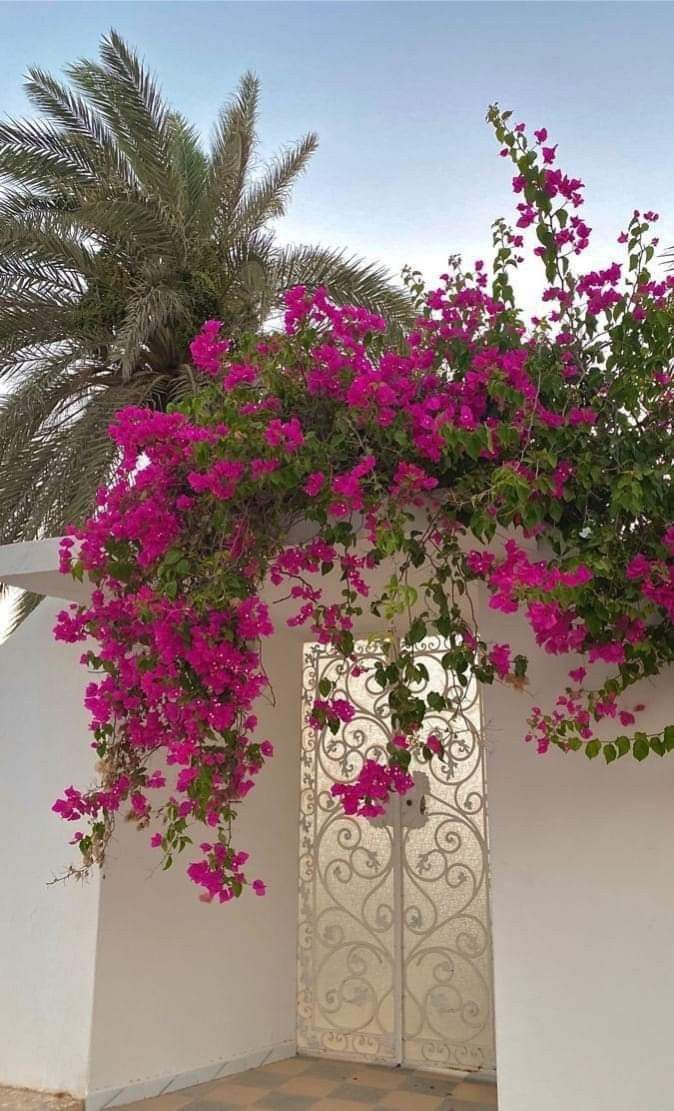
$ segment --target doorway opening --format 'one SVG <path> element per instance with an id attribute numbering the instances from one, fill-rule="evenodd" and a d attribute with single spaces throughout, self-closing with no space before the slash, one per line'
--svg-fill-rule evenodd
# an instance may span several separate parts
<path id="1" fill-rule="evenodd" d="M 488 893 L 488 853 L 485 768 L 478 689 L 474 682 L 463 688 L 441 665 L 445 642 L 430 637 L 417 648 L 429 677 L 418 689 L 441 691 L 451 700 L 452 710 L 436 714 L 431 724 L 450 736 L 445 761 L 410 765 L 416 786 L 405 798 L 394 797 L 384 816 L 371 820 L 346 816 L 331 792 L 332 784 L 354 779 L 365 759 L 382 757 L 392 734 L 387 700 L 373 678 L 373 666 L 383 651 L 374 643 L 360 641 L 356 648 L 360 673 L 356 675 L 329 647 L 307 642 L 303 655 L 303 723 L 300 772 L 299 921 L 298 958 L 298 1050 L 302 1053 L 440 1071 L 462 1070 L 495 1073 L 491 944 Z M 356 716 L 336 734 L 311 728 L 307 719 L 321 678 L 337 682 L 336 691 L 356 706 Z"/>

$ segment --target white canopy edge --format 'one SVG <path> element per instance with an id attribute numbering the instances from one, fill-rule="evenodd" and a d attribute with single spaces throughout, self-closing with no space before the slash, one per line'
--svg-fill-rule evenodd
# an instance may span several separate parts
<path id="1" fill-rule="evenodd" d="M 0 581 L 6 585 L 16 587 L 50 597 L 60 598 L 77 602 L 85 602 L 89 599 L 91 588 L 89 584 L 76 582 L 72 577 L 59 571 L 59 536 L 35 541 L 17 543 L 0 547 Z"/>

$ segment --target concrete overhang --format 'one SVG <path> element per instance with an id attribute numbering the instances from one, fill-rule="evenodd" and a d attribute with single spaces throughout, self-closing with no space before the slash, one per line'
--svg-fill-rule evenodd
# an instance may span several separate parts
<path id="1" fill-rule="evenodd" d="M 90 584 L 77 582 L 70 576 L 59 572 L 59 548 L 60 538 L 56 537 L 34 541 L 17 543 L 0 547 L 0 582 L 42 595 L 82 603 L 88 602 L 91 592 Z"/>

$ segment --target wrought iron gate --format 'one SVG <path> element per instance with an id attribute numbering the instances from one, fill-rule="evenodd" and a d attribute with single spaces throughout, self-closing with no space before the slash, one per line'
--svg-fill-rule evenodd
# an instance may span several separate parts
<path id="1" fill-rule="evenodd" d="M 414 765 L 415 791 L 389 808 L 386 819 L 347 818 L 329 791 L 334 782 L 354 779 L 364 759 L 382 754 L 390 735 L 388 706 L 370 671 L 378 650 L 362 641 L 357 649 L 364 672 L 355 678 L 339 658 L 319 643 L 304 647 L 301 781 L 298 982 L 298 1047 L 305 1052 L 438 1069 L 493 1070 L 494 1057 L 484 764 L 477 688 L 461 692 L 460 712 L 438 715 L 437 724 L 452 730 L 447 762 Z M 337 734 L 314 730 L 305 722 L 321 677 L 337 680 L 338 688 L 357 708 L 356 717 Z M 428 686 L 452 695 L 452 680 L 441 667 L 442 642 L 429 640 L 419 647 L 429 675 Z"/>

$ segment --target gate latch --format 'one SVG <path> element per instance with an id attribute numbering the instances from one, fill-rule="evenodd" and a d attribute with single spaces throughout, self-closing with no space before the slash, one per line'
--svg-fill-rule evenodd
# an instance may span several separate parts
<path id="1" fill-rule="evenodd" d="M 422 772 L 413 772 L 414 786 L 402 799 L 402 818 L 401 823 L 404 828 L 420 828 L 425 825 L 427 818 L 427 803 L 426 796 L 429 791 L 429 785 L 428 776 Z"/>
<path id="2" fill-rule="evenodd" d="M 414 785 L 407 794 L 400 798 L 396 795 L 391 798 L 384 814 L 371 818 L 370 823 L 376 827 L 394 826 L 396 809 L 400 805 L 401 824 L 402 828 L 420 828 L 424 826 L 427 820 L 427 801 L 426 797 L 430 790 L 428 776 L 422 772 L 413 772 Z"/>

